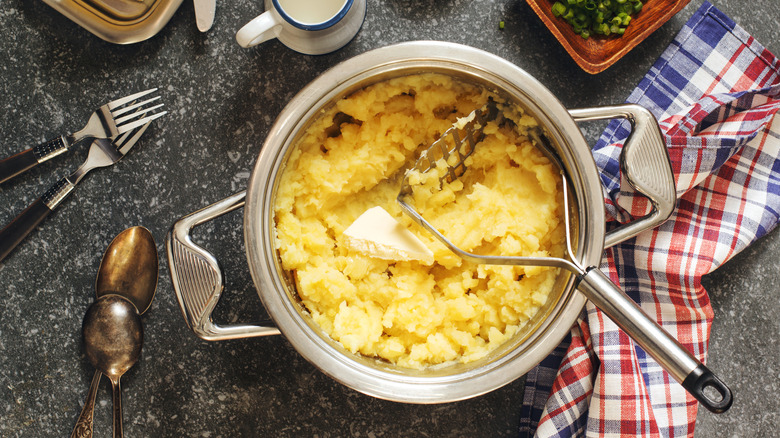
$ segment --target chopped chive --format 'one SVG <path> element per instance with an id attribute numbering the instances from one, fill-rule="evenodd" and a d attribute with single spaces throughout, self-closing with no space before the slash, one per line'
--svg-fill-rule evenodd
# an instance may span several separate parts
<path id="1" fill-rule="evenodd" d="M 553 4 L 552 9 L 553 14 L 557 17 L 561 16 L 562 15 L 566 12 L 566 6 L 559 2 L 557 2 Z"/>
<path id="2" fill-rule="evenodd" d="M 552 6 L 553 16 L 563 18 L 573 29 L 575 33 L 586 39 L 595 34 L 604 35 L 623 35 L 631 21 L 632 15 L 640 12 L 645 0 L 557 0 Z M 499 27 L 503 29 L 503 23 Z"/>

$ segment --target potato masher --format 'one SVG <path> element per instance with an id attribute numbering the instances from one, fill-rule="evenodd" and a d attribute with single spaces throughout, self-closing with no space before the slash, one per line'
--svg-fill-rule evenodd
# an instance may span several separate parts
<path id="1" fill-rule="evenodd" d="M 571 243 L 568 183 L 561 161 L 544 142 L 544 137 L 538 128 L 529 130 L 529 135 L 539 149 L 561 170 L 566 228 L 566 244 L 567 258 L 488 255 L 476 254 L 460 249 L 417 212 L 410 202 L 412 197 L 412 186 L 408 178 L 412 172 L 427 173 L 439 166 L 446 166 L 445 173 L 440 178 L 440 183 L 451 182 L 461 177 L 467 170 L 466 159 L 473 154 L 482 138 L 485 125 L 497 117 L 496 103 L 490 101 L 487 105 L 474 111 L 454 125 L 420 155 L 414 166 L 405 174 L 397 200 L 404 212 L 452 251 L 465 260 L 478 264 L 559 267 L 574 275 L 576 288 L 609 317 L 708 409 L 714 412 L 724 412 L 732 404 L 732 394 L 729 388 L 621 290 L 597 266 L 584 266 L 575 258 Z M 655 171 L 640 173 L 645 180 L 640 186 L 629 180 L 630 185 L 644 195 L 648 195 L 645 190 L 674 183 L 671 166 L 660 131 L 651 113 L 638 105 L 621 105 L 622 113 L 633 124 L 632 136 L 640 140 L 631 144 L 630 136 L 623 151 L 630 146 L 641 156 L 657 159 L 659 148 L 663 148 L 664 166 L 647 166 Z M 658 207 L 651 193 L 648 197 L 657 213 Z M 713 391 L 720 394 L 720 399 L 713 397 Z M 670 210 L 662 220 L 672 215 Z M 714 389 L 706 394 L 704 388 Z M 631 236 L 623 235 L 623 240 Z"/>

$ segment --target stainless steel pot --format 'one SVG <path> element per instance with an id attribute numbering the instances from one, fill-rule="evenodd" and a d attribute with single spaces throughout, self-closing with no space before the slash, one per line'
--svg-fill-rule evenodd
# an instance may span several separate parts
<path id="1" fill-rule="evenodd" d="M 470 398 L 501 387 L 526 373 L 559 344 L 578 318 L 587 299 L 593 301 L 709 409 L 719 413 L 731 406 L 731 390 L 650 318 L 598 269 L 604 249 L 665 221 L 673 211 L 675 200 L 674 180 L 665 146 L 655 119 L 648 111 L 634 104 L 568 111 L 543 85 L 510 62 L 477 49 L 446 42 L 411 42 L 380 48 L 349 59 L 326 72 L 300 91 L 280 114 L 267 137 L 254 168 L 248 189 L 180 219 L 172 228 L 166 243 L 173 285 L 187 324 L 204 340 L 218 340 L 283 333 L 300 354 L 332 378 L 356 390 L 379 398 L 412 403 L 438 403 Z M 550 150 L 560 161 L 573 189 L 573 263 L 582 268 L 580 273 L 561 272 L 559 283 L 540 312 L 523 331 L 481 360 L 420 370 L 403 369 L 380 360 L 352 354 L 322 332 L 299 301 L 293 284 L 282 269 L 274 244 L 273 207 L 280 176 L 293 146 L 312 120 L 324 108 L 351 92 L 388 78 L 423 72 L 439 72 L 480 84 L 524 108 L 539 121 Z M 276 326 L 237 325 L 221 326 L 212 322 L 211 313 L 220 298 L 223 286 L 221 270 L 213 256 L 190 240 L 191 228 L 244 205 L 245 244 L 250 271 L 261 300 Z M 634 131 L 624 148 L 621 158 L 622 171 L 637 191 L 648 197 L 655 208 L 648 216 L 606 233 L 602 186 L 590 149 L 576 122 L 608 118 L 629 119 Z"/>

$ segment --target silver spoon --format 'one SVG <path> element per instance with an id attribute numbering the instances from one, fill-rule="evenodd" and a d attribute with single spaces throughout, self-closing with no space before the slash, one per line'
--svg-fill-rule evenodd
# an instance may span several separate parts
<path id="1" fill-rule="evenodd" d="M 112 383 L 113 391 L 113 437 L 123 437 L 121 391 L 120 380 L 122 375 L 135 364 L 139 357 L 143 342 L 143 329 L 140 316 L 132 303 L 119 295 L 108 295 L 99 299 L 88 308 L 82 326 L 82 334 L 84 339 L 86 355 L 95 368 L 108 377 Z"/>
<path id="2" fill-rule="evenodd" d="M 144 227 L 133 227 L 125 230 L 118 235 L 107 248 L 101 261 L 96 281 L 96 292 L 98 299 L 111 293 L 116 294 L 130 300 L 141 314 L 148 310 L 155 295 L 158 276 L 158 257 L 155 243 L 151 233 Z M 95 400 L 102 374 L 100 370 L 95 370 L 85 403 L 70 438 L 91 438 L 93 431 L 93 419 Z"/>
<path id="3" fill-rule="evenodd" d="M 144 314 L 151 305 L 155 295 L 158 278 L 158 254 L 153 237 L 147 228 L 136 226 L 122 231 L 108 246 L 102 258 L 96 279 L 96 290 L 97 298 L 110 294 L 117 294 L 127 299 L 134 304 L 139 314 Z"/>

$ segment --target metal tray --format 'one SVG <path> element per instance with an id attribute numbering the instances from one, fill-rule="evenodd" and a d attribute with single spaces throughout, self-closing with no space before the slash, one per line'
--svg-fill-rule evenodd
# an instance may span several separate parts
<path id="1" fill-rule="evenodd" d="M 183 0 L 43 0 L 48 4 L 73 21 L 97 36 L 111 43 L 128 44 L 145 40 L 155 35 L 164 27 Z"/>

